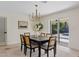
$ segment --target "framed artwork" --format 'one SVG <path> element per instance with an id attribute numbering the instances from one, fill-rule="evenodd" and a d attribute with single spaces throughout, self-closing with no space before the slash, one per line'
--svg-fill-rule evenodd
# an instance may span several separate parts
<path id="1" fill-rule="evenodd" d="M 18 28 L 27 28 L 28 26 L 28 22 L 26 21 L 18 21 Z"/>

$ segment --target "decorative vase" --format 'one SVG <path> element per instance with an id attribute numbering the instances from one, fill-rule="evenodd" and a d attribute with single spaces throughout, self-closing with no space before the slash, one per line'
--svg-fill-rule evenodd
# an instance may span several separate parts
<path id="1" fill-rule="evenodd" d="M 38 30 L 36 33 L 36 37 L 39 37 L 40 36 L 40 32 Z"/>

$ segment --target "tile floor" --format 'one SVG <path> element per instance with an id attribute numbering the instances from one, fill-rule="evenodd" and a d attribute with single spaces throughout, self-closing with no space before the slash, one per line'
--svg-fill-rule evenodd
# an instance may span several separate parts
<path id="1" fill-rule="evenodd" d="M 0 57 L 29 57 L 29 48 L 27 52 L 28 54 L 25 56 L 23 52 L 23 50 L 21 53 L 20 46 L 21 45 L 17 44 L 16 45 L 2 46 L 0 46 Z M 76 51 L 71 49 L 67 47 L 62 47 L 64 46 L 57 45 L 57 52 L 56 57 L 78 57 L 79 55 L 79 51 Z M 38 57 L 38 49 L 36 49 L 36 51 L 32 53 L 32 57 Z M 46 57 L 47 56 L 44 52 L 44 50 L 41 50 L 42 54 L 41 52 L 42 57 Z M 48 53 L 50 53 L 50 57 L 53 57 L 53 50 Z M 52 52 L 52 53 L 51 54 L 51 52 Z"/>

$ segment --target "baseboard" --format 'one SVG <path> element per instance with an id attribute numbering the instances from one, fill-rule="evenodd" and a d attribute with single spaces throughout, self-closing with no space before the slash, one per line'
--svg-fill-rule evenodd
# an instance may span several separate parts
<path id="1" fill-rule="evenodd" d="M 7 45 L 19 44 L 19 42 L 7 42 Z"/>
<path id="2" fill-rule="evenodd" d="M 74 49 L 76 48 L 68 47 L 71 49 L 77 51 L 79 51 L 79 49 Z"/>
<path id="3" fill-rule="evenodd" d="M 6 42 L 0 42 L 0 46 L 5 45 L 6 45 Z"/>

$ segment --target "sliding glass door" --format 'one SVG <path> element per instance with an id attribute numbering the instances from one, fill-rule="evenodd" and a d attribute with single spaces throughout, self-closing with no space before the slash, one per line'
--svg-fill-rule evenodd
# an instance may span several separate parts
<path id="1" fill-rule="evenodd" d="M 69 39 L 69 28 L 67 20 L 60 19 L 58 20 L 52 20 L 50 23 L 51 26 L 49 27 L 51 28 L 50 32 L 57 37 L 57 41 L 62 45 L 67 46 L 69 41 L 68 37 Z"/>

